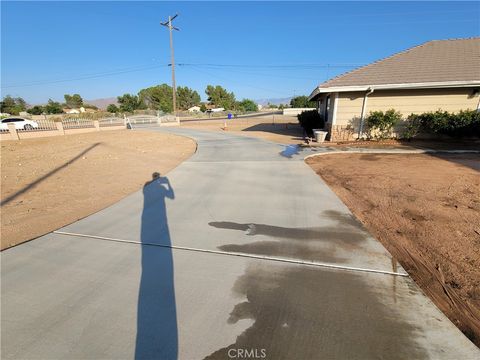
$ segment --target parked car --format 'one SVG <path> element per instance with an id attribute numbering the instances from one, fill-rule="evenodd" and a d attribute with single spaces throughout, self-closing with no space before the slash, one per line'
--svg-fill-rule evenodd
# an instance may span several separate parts
<path id="1" fill-rule="evenodd" d="M 0 130 L 8 130 L 8 123 L 14 123 L 15 125 L 15 129 L 18 130 L 30 130 L 38 128 L 39 126 L 37 122 L 19 117 L 8 117 L 3 119 L 2 118 L 0 125 Z"/>
<path id="2" fill-rule="evenodd" d="M 225 111 L 225 109 L 223 108 L 212 108 L 214 109 L 210 109 L 206 110 L 206 113 L 212 113 Z"/>

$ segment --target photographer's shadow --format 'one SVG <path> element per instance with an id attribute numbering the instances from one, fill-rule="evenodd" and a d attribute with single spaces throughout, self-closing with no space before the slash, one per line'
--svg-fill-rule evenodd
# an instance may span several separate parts
<path id="1" fill-rule="evenodd" d="M 170 236 L 167 217 L 165 199 L 174 199 L 174 192 L 167 177 L 161 177 L 159 173 L 154 173 L 151 180 L 144 185 L 143 189 L 144 201 L 141 222 L 142 270 L 139 290 L 137 316 L 137 330 L 135 354 L 135 359 L 176 359 L 178 354 L 178 341 L 174 279 L 174 271 Z"/>

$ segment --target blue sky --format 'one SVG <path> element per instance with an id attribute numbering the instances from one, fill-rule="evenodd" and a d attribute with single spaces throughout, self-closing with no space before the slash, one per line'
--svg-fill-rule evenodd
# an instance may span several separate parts
<path id="1" fill-rule="evenodd" d="M 480 36 L 480 2 L 168 2 L 1 2 L 1 95 L 21 96 L 31 103 L 42 103 L 51 98 L 62 101 L 64 93 L 80 93 L 84 99 L 94 99 L 138 92 L 142 88 L 171 81 L 168 31 L 158 23 L 174 13 L 180 13 L 174 24 L 182 30 L 174 33 L 176 63 L 193 65 L 177 65 L 177 85 L 193 87 L 205 98 L 204 90 L 207 84 L 219 84 L 234 92 L 238 98 L 277 98 L 309 93 L 318 83 L 358 65 L 362 65 L 429 40 Z"/>

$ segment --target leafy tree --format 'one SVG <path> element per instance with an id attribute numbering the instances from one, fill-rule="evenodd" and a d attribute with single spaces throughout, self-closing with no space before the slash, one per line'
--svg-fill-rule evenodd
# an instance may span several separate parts
<path id="1" fill-rule="evenodd" d="M 90 104 L 83 104 L 83 106 L 86 110 L 87 108 L 89 109 L 98 110 L 98 107 L 94 105 Z"/>
<path id="2" fill-rule="evenodd" d="M 12 109 L 16 106 L 15 99 L 9 95 L 8 95 L 4 97 L 0 104 L 0 112 L 4 113 L 8 113 L 12 114 Z"/>
<path id="3" fill-rule="evenodd" d="M 204 104 L 206 103 L 201 103 L 200 107 L 200 111 L 203 112 L 205 112 L 207 109 L 206 105 Z"/>
<path id="4" fill-rule="evenodd" d="M 253 100 L 249 99 L 243 99 L 242 101 L 237 103 L 237 108 L 242 111 L 258 111 L 258 106 Z"/>
<path id="5" fill-rule="evenodd" d="M 82 97 L 78 94 L 68 95 L 70 94 L 65 94 L 64 96 L 65 102 L 67 107 L 72 108 L 78 108 L 82 106 L 83 106 L 83 101 Z"/>
<path id="6" fill-rule="evenodd" d="M 44 106 L 44 109 L 47 114 L 58 114 L 63 113 L 63 110 L 61 105 L 59 102 L 55 102 L 51 99 L 49 99 L 47 105 Z"/>
<path id="7" fill-rule="evenodd" d="M 27 107 L 27 103 L 26 102 L 23 98 L 19 97 L 18 96 L 15 100 L 16 105 L 20 112 L 21 111 L 25 111 Z"/>
<path id="8" fill-rule="evenodd" d="M 186 110 L 193 106 L 197 105 L 199 104 L 201 100 L 200 96 L 197 91 L 187 87 L 178 87 L 177 90 L 176 94 L 177 98 L 177 104 L 178 108 L 182 110 Z"/>
<path id="9" fill-rule="evenodd" d="M 120 105 L 119 107 L 120 111 L 125 112 L 132 112 L 135 110 L 139 109 L 143 109 L 146 107 L 145 106 L 138 96 L 130 94 L 124 94 L 124 95 L 117 97 L 117 100 Z"/>
<path id="10" fill-rule="evenodd" d="M 172 87 L 166 84 L 159 85 L 143 89 L 138 93 L 139 99 L 141 103 L 146 105 L 150 109 L 160 110 L 164 112 L 171 113 L 173 110 L 173 102 L 172 98 L 173 94 Z"/>
<path id="11" fill-rule="evenodd" d="M 234 92 L 229 92 L 225 89 L 218 85 L 216 86 L 208 85 L 205 92 L 208 97 L 208 101 L 218 107 L 222 107 L 228 110 L 234 109 L 236 104 Z"/>
<path id="12" fill-rule="evenodd" d="M 309 101 L 307 96 L 301 95 L 303 96 L 297 96 L 292 98 L 290 102 L 291 107 L 294 108 L 315 108 L 316 106 L 315 102 L 311 101 Z"/>
<path id="13" fill-rule="evenodd" d="M 109 104 L 106 109 L 108 111 L 106 112 L 113 113 L 117 113 L 121 111 L 119 111 L 120 109 L 116 106 L 118 105 L 113 104 Z"/>
<path id="14" fill-rule="evenodd" d="M 31 108 L 27 110 L 28 113 L 32 115 L 40 115 L 44 112 L 44 108 L 42 106 L 36 105 Z"/>
<path id="15" fill-rule="evenodd" d="M 26 103 L 24 99 L 20 97 L 14 98 L 9 95 L 6 95 L 0 103 L 0 112 L 4 113 L 8 113 L 14 115 L 18 115 L 20 111 L 25 111 L 26 107 Z"/>

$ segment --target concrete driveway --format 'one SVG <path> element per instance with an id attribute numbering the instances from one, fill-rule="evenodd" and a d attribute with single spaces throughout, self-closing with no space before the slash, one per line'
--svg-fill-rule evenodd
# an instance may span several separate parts
<path id="1" fill-rule="evenodd" d="M 113 206 L 50 234 L 2 253 L 2 358 L 62 358 L 253 359 L 369 359 L 373 358 L 404 359 L 474 359 L 480 356 L 479 350 L 431 303 L 380 243 L 370 236 L 338 198 L 301 159 L 311 152 L 251 138 L 179 128 L 152 128 L 148 131 L 166 131 L 195 138 L 198 143 L 197 153 L 170 173 L 146 180 L 148 185 Z"/>

